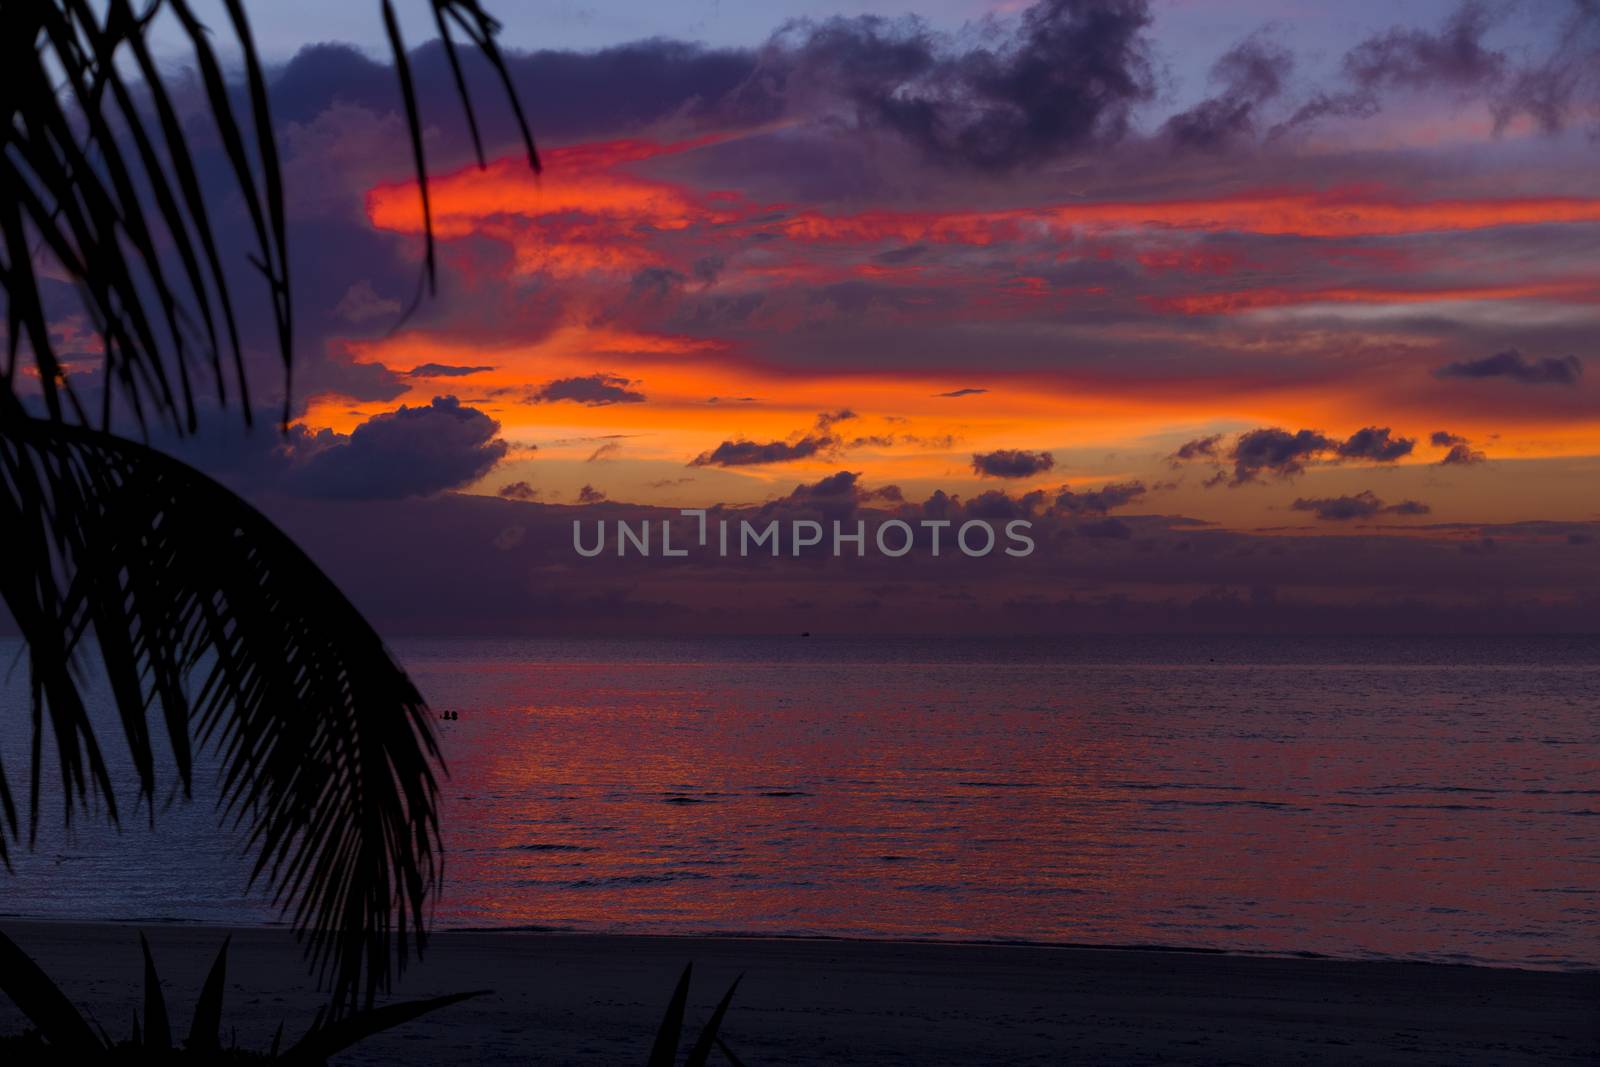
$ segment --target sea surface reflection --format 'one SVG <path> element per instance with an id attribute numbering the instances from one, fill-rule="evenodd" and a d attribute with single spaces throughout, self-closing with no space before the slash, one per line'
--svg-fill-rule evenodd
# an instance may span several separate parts
<path id="1" fill-rule="evenodd" d="M 1594 641 L 1357 641 L 1169 638 L 1041 642 L 621 641 L 616 642 L 404 641 L 395 647 L 431 701 L 460 718 L 438 722 L 451 773 L 444 784 L 447 872 L 436 920 L 445 925 L 1146 944 L 1557 967 L 1600 965 L 1600 656 Z M 157 830 L 46 827 L 5 888 L 10 913 L 261 921 L 272 914 L 244 897 L 236 843 L 213 830 L 210 806 L 203 800 L 158 814 Z M 26 739 L 1 748 L 16 783 Z"/>

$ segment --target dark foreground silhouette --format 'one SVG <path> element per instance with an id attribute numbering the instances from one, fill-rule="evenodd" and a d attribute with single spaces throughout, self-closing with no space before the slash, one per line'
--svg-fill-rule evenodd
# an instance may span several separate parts
<path id="1" fill-rule="evenodd" d="M 717 1035 L 749 1067 L 786 1063 L 883 1064 L 1558 1064 L 1595 1063 L 1600 1050 L 1600 975 L 1451 966 L 1246 957 L 1203 953 L 809 940 L 663 938 L 531 933 L 442 931 L 406 983 L 407 998 L 427 998 L 466 989 L 495 990 L 369 1038 L 337 1057 L 340 1064 L 641 1064 L 649 1062 L 663 1006 L 687 959 L 694 959 L 696 978 L 683 1004 L 678 1063 L 689 1053 L 735 978 L 745 975 Z M 75 1001 L 121 1032 L 142 1008 L 142 964 L 130 926 L 16 923 L 7 927 Z M 307 1020 L 321 1001 L 309 988 L 288 930 L 233 930 L 226 1024 L 244 1047 L 266 1048 L 281 1020 Z M 185 1003 L 201 988 L 223 932 L 193 926 L 147 930 L 174 1003 Z M 0 1033 L 18 1031 L 22 1022 L 0 1006 Z M 719 1047 L 709 1062 L 731 1062 Z"/>
<path id="2" fill-rule="evenodd" d="M 224 1038 L 224 1009 L 230 936 L 225 937 L 198 993 L 187 1034 L 179 1038 L 167 1006 L 165 988 L 147 939 L 138 935 L 143 960 L 142 1009 L 134 1011 L 131 1032 L 115 1039 L 90 1011 L 87 1016 L 29 953 L 0 932 L 0 989 L 27 1026 L 17 1034 L 0 1033 L 0 1061 L 12 1066 L 109 1063 L 146 1065 L 273 1061 L 316 1067 L 364 1040 L 456 1004 L 493 993 L 483 990 L 392 1002 L 344 1016 L 319 1008 L 304 1035 L 286 1046 L 283 1020 L 264 1049 L 241 1047 L 235 1025 Z M 678 1067 L 693 964 L 684 967 L 656 1033 L 645 1067 Z M 744 1066 L 718 1033 L 741 979 L 736 978 L 682 1059 L 682 1067 L 706 1067 L 716 1052 L 734 1067 Z"/>
<path id="3" fill-rule="evenodd" d="M 220 810 L 254 852 L 250 876 L 300 927 L 311 966 L 331 979 L 331 1015 L 370 1005 L 426 938 L 426 919 L 439 886 L 436 747 L 425 703 L 357 610 L 286 536 L 235 494 L 170 457 L 117 435 L 193 435 L 203 410 L 235 408 L 247 426 L 253 419 L 246 351 L 274 339 L 283 366 L 281 428 L 293 414 L 294 339 L 288 217 L 266 70 L 256 49 L 244 0 L 227 0 L 208 26 L 187 0 L 34 1 L 0 6 L 7 123 L 0 127 L 0 297 L 5 300 L 9 359 L 0 380 L 0 522 L 7 552 L 0 564 L 0 612 L 24 637 L 32 707 L 6 707 L 8 727 L 32 732 L 31 774 L 0 776 L 0 865 L 39 829 L 45 725 L 50 729 L 66 821 L 76 812 L 113 822 L 142 805 L 151 818 L 175 788 L 188 798 L 198 755 L 222 758 Z M 532 136 L 494 37 L 499 27 L 476 0 L 431 0 L 436 29 L 450 62 L 480 167 L 487 160 L 456 50 L 461 40 L 499 77 L 533 172 L 541 168 Z M 417 298 L 434 289 L 435 263 L 422 113 L 393 4 L 379 4 L 403 102 L 423 218 L 423 263 Z M 98 333 L 104 360 L 98 376 L 56 347 L 64 309 L 52 288 L 63 277 L 74 281 L 82 314 Z M 179 90 L 155 59 L 157 14 L 170 15 L 198 92 Z M 103 665 L 123 729 L 98 735 L 82 685 L 93 657 Z M 137 774 L 137 796 L 117 795 L 103 748 L 120 733 Z M 255 235 L 253 251 L 226 247 L 212 220 L 241 207 Z M 271 313 L 271 339 L 240 330 L 246 289 Z M 229 277 L 248 262 L 264 284 L 240 288 Z M 228 52 L 236 51 L 241 77 L 230 81 Z M 28 779 L 26 805 L 10 788 Z"/>

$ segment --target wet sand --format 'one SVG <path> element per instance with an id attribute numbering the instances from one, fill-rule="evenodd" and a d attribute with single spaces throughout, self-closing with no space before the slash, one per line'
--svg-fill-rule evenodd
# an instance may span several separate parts
<path id="1" fill-rule="evenodd" d="M 688 1029 L 692 1036 L 735 976 L 744 976 L 723 1030 L 730 1047 L 750 1067 L 778 1064 L 1548 1064 L 1600 1062 L 1600 975 L 1432 965 L 1249 957 L 1200 953 L 1023 946 L 445 931 L 435 936 L 425 962 L 410 969 L 396 992 L 411 998 L 486 987 L 495 991 L 371 1040 L 334 1062 L 449 1064 L 641 1064 L 682 965 L 694 962 Z M 147 932 L 164 981 L 175 1032 L 186 1032 L 195 996 L 223 934 L 232 934 L 223 1032 L 234 1029 L 241 1046 L 265 1048 L 282 1019 L 288 1040 L 300 1034 L 318 1002 L 291 936 L 283 930 L 0 920 L 3 929 L 116 1037 L 126 1034 L 143 1000 L 137 931 Z M 8 1003 L 0 1007 L 0 1034 L 20 1030 L 22 1019 Z"/>

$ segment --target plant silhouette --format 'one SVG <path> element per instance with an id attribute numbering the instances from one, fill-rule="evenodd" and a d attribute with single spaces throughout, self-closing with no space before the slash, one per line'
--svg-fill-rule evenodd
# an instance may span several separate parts
<path id="1" fill-rule="evenodd" d="M 0 989 L 17 1004 L 34 1028 L 26 1035 L 0 1040 L 7 1062 L 19 1066 L 60 1063 L 64 1054 L 77 1063 L 111 1062 L 129 1064 L 247 1062 L 267 1059 L 313 1067 L 368 1037 L 444 1007 L 485 994 L 484 990 L 388 1004 L 336 1017 L 320 1011 L 304 1036 L 284 1049 L 282 1023 L 269 1049 L 263 1052 L 242 1049 L 221 1039 L 229 941 L 225 939 L 202 986 L 186 1036 L 175 1041 L 159 973 L 146 939 L 140 935 L 144 966 L 143 1022 L 135 1015 L 130 1036 L 117 1041 L 85 1019 L 48 975 L 9 938 L 0 933 Z"/>
<path id="2" fill-rule="evenodd" d="M 0 8 L 0 68 L 8 114 L 0 160 L 0 281 L 6 300 L 7 349 L 0 392 L 0 528 L 7 532 L 0 595 L 23 634 L 30 677 L 32 757 L 26 818 L 0 765 L 0 861 L 37 832 L 41 803 L 41 749 L 52 736 L 66 818 L 96 802 L 116 824 L 129 806 L 117 796 L 82 691 L 80 664 L 96 652 L 110 681 L 120 727 L 152 821 L 159 773 L 153 735 L 164 728 L 177 780 L 188 796 L 198 750 L 221 760 L 221 814 L 244 833 L 254 857 L 251 873 L 294 921 L 315 971 L 331 985 L 331 1019 L 371 1001 L 426 938 L 426 903 L 441 875 L 435 770 L 442 765 L 424 700 L 358 611 L 287 536 L 230 491 L 173 458 L 111 432 L 119 420 L 187 435 L 198 427 L 197 395 L 205 386 L 249 423 L 252 407 L 236 312 L 245 294 L 232 292 L 209 210 L 218 189 L 202 185 L 189 131 L 151 53 L 154 19 L 169 16 L 182 31 L 226 165 L 224 179 L 243 202 L 255 241 L 248 257 L 260 274 L 283 368 L 286 427 L 294 362 L 286 211 L 266 81 L 242 0 L 224 0 L 227 29 L 242 58 L 243 86 L 229 85 L 211 35 L 186 0 L 39 1 Z M 456 47 L 463 38 L 498 72 L 534 170 L 539 157 L 494 37 L 499 27 L 476 0 L 429 0 L 481 164 L 484 154 Z M 103 346 L 103 385 L 85 394 L 63 370 L 46 308 L 44 279 L 69 276 Z M 427 225 L 418 297 L 434 285 L 434 251 L 419 103 L 392 3 L 381 0 Z"/>

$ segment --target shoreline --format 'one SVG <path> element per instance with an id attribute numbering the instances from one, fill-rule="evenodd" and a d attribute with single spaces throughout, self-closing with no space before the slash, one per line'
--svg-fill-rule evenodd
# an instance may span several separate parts
<path id="1" fill-rule="evenodd" d="M 901 946 L 942 946 L 1191 955 L 1252 959 L 1323 961 L 1357 964 L 1463 968 L 1534 973 L 1600 976 L 1600 962 L 1551 963 L 1546 965 L 1473 959 L 1443 959 L 1374 955 L 1345 955 L 1307 950 L 1277 950 L 1171 944 L 1155 942 L 1086 942 L 1004 938 L 883 936 L 726 930 L 687 931 L 603 930 L 536 924 L 437 926 L 428 931 L 430 938 L 445 934 L 510 935 L 729 942 L 806 942 Z M 292 925 L 285 922 L 239 923 L 164 917 L 82 919 L 0 912 L 0 929 L 8 925 L 64 925 L 206 929 L 226 932 L 252 930 L 292 933 Z"/>
<path id="2" fill-rule="evenodd" d="M 642 1063 L 674 982 L 687 962 L 695 964 L 688 1027 L 694 1032 L 735 977 L 744 975 L 724 1028 L 729 1045 L 749 1065 L 824 1062 L 863 1064 L 1092 1063 L 1369 1063 L 1426 1064 L 1593 1063 L 1600 1052 L 1600 974 L 1466 965 L 1247 955 L 1208 951 L 951 942 L 514 931 L 435 930 L 424 962 L 410 966 L 394 992 L 405 999 L 469 989 L 497 990 L 380 1036 L 337 1059 L 337 1063 Z M 320 1002 L 288 927 L 230 927 L 183 923 L 0 919 L 0 927 L 115 1036 L 126 1030 L 143 997 L 139 931 L 149 938 L 176 1025 L 182 1024 L 223 937 L 231 937 L 224 1023 L 246 1048 L 265 1048 L 281 1021 L 287 1038 L 299 1035 Z M 21 1019 L 8 1003 L 0 1007 L 0 1033 L 20 1030 Z"/>

